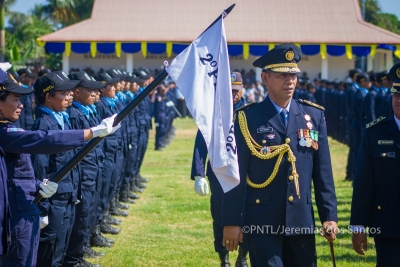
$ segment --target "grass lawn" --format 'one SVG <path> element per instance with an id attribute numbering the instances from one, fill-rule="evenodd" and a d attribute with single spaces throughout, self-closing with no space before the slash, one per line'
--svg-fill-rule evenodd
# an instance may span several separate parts
<path id="1" fill-rule="evenodd" d="M 210 266 L 219 266 L 218 255 L 214 252 L 211 216 L 209 210 L 209 197 L 200 197 L 193 191 L 193 181 L 189 179 L 195 134 L 197 129 L 195 123 L 190 119 L 178 119 L 174 123 L 177 129 L 176 136 L 169 147 L 162 152 L 154 150 L 154 132 L 151 132 L 151 137 L 141 172 L 143 176 L 152 179 L 136 204 L 131 205 L 128 218 L 122 218 L 121 233 L 116 236 L 111 236 L 116 240 L 113 248 L 95 249 L 105 252 L 106 256 L 90 261 L 105 266 L 189 266 L 197 267 Z M 348 150 L 346 146 L 330 139 L 332 160 L 338 201 L 339 221 L 339 228 L 346 230 L 349 224 L 351 196 L 352 192 L 351 183 L 344 181 L 345 172 Z M 351 243 L 351 236 L 348 232 L 340 234 L 335 242 L 335 249 L 337 266 L 375 266 L 375 256 L 373 240 L 369 239 L 369 250 L 365 256 L 359 256 L 353 251 Z M 329 246 L 323 237 L 317 236 L 317 242 L 318 266 L 331 266 Z M 237 252 L 230 254 L 231 264 L 235 261 Z M 316 213 L 316 222 L 320 221 Z"/>

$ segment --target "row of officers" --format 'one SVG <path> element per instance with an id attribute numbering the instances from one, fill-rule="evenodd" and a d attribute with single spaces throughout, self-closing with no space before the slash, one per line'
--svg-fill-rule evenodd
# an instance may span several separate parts
<path id="1" fill-rule="evenodd" d="M 101 256 L 105 254 L 93 250 L 91 246 L 110 247 L 115 242 L 101 234 L 119 234 L 120 230 L 113 225 L 119 225 L 122 221 L 114 216 L 128 216 L 129 203 L 135 203 L 149 180 L 140 175 L 140 170 L 147 147 L 149 136 L 149 131 L 152 127 L 151 114 L 155 116 L 156 134 L 156 150 L 165 147 L 173 137 L 174 133 L 172 122 L 176 115 L 174 108 L 175 84 L 160 85 L 116 126 L 112 127 L 115 116 L 137 97 L 153 79 L 152 74 L 143 70 L 132 74 L 113 69 L 93 77 L 82 71 L 67 75 L 61 71 L 42 70 L 36 78 L 27 68 L 17 72 L 0 70 L 0 170 L 3 183 L 0 187 L 6 197 L 0 201 L 0 218 L 2 222 L 2 240 L 0 248 L 0 266 L 80 266 L 100 266 L 88 262 L 84 258 Z M 90 139 L 99 136 L 105 138 L 80 161 L 58 184 L 47 180 L 75 155 Z M 39 192 L 44 199 L 37 205 L 32 201 Z"/>
<path id="2" fill-rule="evenodd" d="M 365 73 L 358 69 L 349 70 L 349 75 L 351 83 L 342 82 L 338 83 L 324 80 L 314 80 L 314 85 L 307 84 L 307 81 L 301 81 L 294 95 L 294 99 L 303 99 L 320 104 L 326 108 L 325 113 L 328 131 L 328 135 L 337 140 L 348 145 L 349 149 L 348 162 L 346 170 L 346 181 L 352 181 L 354 175 L 356 158 L 362 135 L 366 124 L 381 117 L 389 117 L 393 116 L 393 112 L 391 108 L 392 96 L 390 90 L 393 85 L 393 81 L 390 77 L 387 71 Z"/>

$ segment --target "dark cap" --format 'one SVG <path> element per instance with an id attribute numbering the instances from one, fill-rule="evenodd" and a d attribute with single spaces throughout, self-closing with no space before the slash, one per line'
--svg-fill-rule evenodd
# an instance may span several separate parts
<path id="1" fill-rule="evenodd" d="M 39 77 L 44 76 L 52 72 L 50 71 L 52 70 L 48 69 L 44 68 L 46 69 L 41 69 L 38 74 Z"/>
<path id="2" fill-rule="evenodd" d="M 51 73 L 55 73 L 57 74 L 61 77 L 66 80 L 70 80 L 70 79 L 67 74 L 63 71 L 61 70 L 57 70 L 59 71 L 55 71 Z"/>
<path id="3" fill-rule="evenodd" d="M 264 70 L 270 70 L 274 72 L 289 73 L 299 73 L 300 71 L 297 64 L 302 58 L 302 53 L 300 48 L 295 45 L 291 44 L 284 44 L 275 47 L 271 50 L 253 62 L 253 66 L 261 68 Z"/>
<path id="4" fill-rule="evenodd" d="M 232 90 L 241 90 L 243 87 L 243 82 L 241 73 L 237 72 L 231 72 L 231 78 Z"/>
<path id="5" fill-rule="evenodd" d="M 375 72 L 371 72 L 369 75 L 369 78 L 371 82 L 377 82 L 377 74 Z"/>
<path id="6" fill-rule="evenodd" d="M 362 72 L 360 69 L 353 69 L 349 71 L 349 74 L 350 78 L 353 78 Z"/>
<path id="7" fill-rule="evenodd" d="M 39 77 L 36 81 L 34 85 L 35 93 L 35 95 L 43 95 L 52 91 L 64 91 L 71 90 L 77 87 L 78 86 L 80 81 L 74 80 L 70 80 L 67 76 L 67 78 L 63 77 L 58 74 L 54 72 L 48 74 L 44 76 Z"/>
<path id="8" fill-rule="evenodd" d="M 388 79 L 388 72 L 386 71 L 381 71 L 383 72 L 379 72 L 377 75 L 377 82 L 381 82 L 386 79 Z"/>
<path id="9" fill-rule="evenodd" d="M 34 73 L 33 74 L 29 68 L 22 68 L 24 69 L 19 69 L 18 72 L 19 75 L 23 77 L 35 78 L 37 76 Z"/>
<path id="10" fill-rule="evenodd" d="M 362 72 L 358 74 L 356 80 L 357 83 L 366 82 L 364 81 L 369 82 L 370 82 L 370 79 L 367 73 Z"/>
<path id="11" fill-rule="evenodd" d="M 394 81 L 396 79 L 400 79 L 400 63 L 395 64 L 392 68 L 391 68 L 389 72 L 389 76 L 390 80 Z"/>
<path id="12" fill-rule="evenodd" d="M 107 70 L 106 73 L 113 78 L 117 79 L 119 80 L 115 82 L 118 82 L 122 80 L 122 73 L 118 72 L 118 70 L 113 68 L 114 69 Z"/>
<path id="13" fill-rule="evenodd" d="M 98 74 L 98 75 L 94 77 L 97 81 L 101 81 L 104 84 L 112 84 L 116 83 L 120 81 L 120 78 L 115 78 L 111 77 L 108 73 L 102 73 Z"/>
<path id="14" fill-rule="evenodd" d="M 393 85 L 390 91 L 391 93 L 395 93 L 400 94 L 400 78 L 395 78 L 397 79 L 394 79 Z"/>
<path id="15" fill-rule="evenodd" d="M 93 89 L 97 89 L 96 90 L 106 87 L 106 83 L 104 83 L 101 81 L 93 81 L 91 77 L 84 71 L 80 71 L 82 72 L 75 72 L 68 75 L 69 79 L 74 80 L 78 80 L 80 81 L 79 86 L 82 87 Z"/>
<path id="16" fill-rule="evenodd" d="M 21 81 L 21 76 L 15 71 L 9 70 L 8 73 L 12 75 L 18 82 Z"/>
<path id="17" fill-rule="evenodd" d="M 18 82 L 11 73 L 7 73 L 0 69 L 0 92 L 8 92 L 23 95 L 31 94 L 34 90 L 30 88 L 24 88 L 20 86 Z"/>

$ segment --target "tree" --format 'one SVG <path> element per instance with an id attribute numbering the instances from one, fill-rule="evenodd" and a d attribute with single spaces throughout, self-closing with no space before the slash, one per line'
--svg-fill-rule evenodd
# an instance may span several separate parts
<path id="1" fill-rule="evenodd" d="M 56 23 L 60 24 L 62 28 L 63 27 L 70 25 L 82 20 L 86 19 L 90 17 L 93 4 L 95 0 L 47 0 L 47 4 L 43 6 L 43 10 L 47 15 L 50 18 Z"/>
<path id="2" fill-rule="evenodd" d="M 365 1 L 365 15 L 364 20 L 377 26 L 396 33 L 400 34 L 400 22 L 397 17 L 397 16 L 392 14 L 382 13 L 381 9 L 378 3 L 378 0 L 359 0 L 360 6 L 362 10 L 363 5 L 363 1 Z"/>
<path id="3" fill-rule="evenodd" d="M 9 13 L 9 7 L 14 4 L 16 0 L 0 0 L 0 61 L 4 61 L 5 43 L 5 16 L 8 11 Z"/>

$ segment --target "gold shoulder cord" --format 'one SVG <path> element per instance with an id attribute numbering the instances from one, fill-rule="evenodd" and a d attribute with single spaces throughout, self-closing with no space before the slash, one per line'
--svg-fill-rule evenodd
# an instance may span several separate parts
<path id="1" fill-rule="evenodd" d="M 261 184 L 254 184 L 247 175 L 246 179 L 247 183 L 251 187 L 260 189 L 267 186 L 274 180 L 276 176 L 283 157 L 286 152 L 288 153 L 288 160 L 292 165 L 292 175 L 294 179 L 297 194 L 300 199 L 299 181 L 298 180 L 299 176 L 296 171 L 295 163 L 296 159 L 289 145 L 290 140 L 288 137 L 285 144 L 276 146 L 270 146 L 270 152 L 265 153 L 261 152 L 263 147 L 257 143 L 255 141 L 251 136 L 248 129 L 246 116 L 243 110 L 238 112 L 239 125 L 247 145 L 253 155 L 261 159 L 266 160 L 272 159 L 278 156 L 276 163 L 273 170 L 271 174 L 266 181 Z"/>

